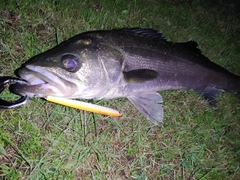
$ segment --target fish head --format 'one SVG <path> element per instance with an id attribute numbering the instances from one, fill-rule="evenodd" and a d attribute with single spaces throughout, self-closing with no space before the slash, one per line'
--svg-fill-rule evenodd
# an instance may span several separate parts
<path id="1" fill-rule="evenodd" d="M 97 42 L 96 38 L 90 37 L 86 37 L 82 38 L 77 36 L 48 51 L 34 57 L 24 64 L 17 72 L 20 77 L 28 81 L 30 85 L 22 84 L 14 84 L 12 88 L 11 88 L 13 92 L 21 95 L 27 95 L 30 97 L 39 97 L 54 96 L 72 98 L 78 98 L 89 99 L 97 97 L 99 93 L 103 92 L 107 87 L 109 76 L 117 77 L 120 72 L 115 70 L 121 68 L 119 61 L 115 61 L 114 54 L 108 52 L 108 47 Z M 103 62 L 110 58 L 106 56 L 111 56 L 117 64 L 116 68 L 111 65 L 111 59 L 110 62 L 110 67 Z"/>

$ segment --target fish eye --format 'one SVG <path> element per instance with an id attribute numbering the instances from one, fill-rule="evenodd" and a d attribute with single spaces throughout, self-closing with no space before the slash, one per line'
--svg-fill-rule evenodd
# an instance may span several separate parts
<path id="1" fill-rule="evenodd" d="M 81 65 L 81 63 L 79 61 L 78 57 L 74 56 L 76 55 L 69 54 L 65 54 L 67 55 L 63 55 L 61 59 L 62 63 L 64 69 L 69 72 L 73 72 L 73 73 L 78 71 L 80 69 Z"/>

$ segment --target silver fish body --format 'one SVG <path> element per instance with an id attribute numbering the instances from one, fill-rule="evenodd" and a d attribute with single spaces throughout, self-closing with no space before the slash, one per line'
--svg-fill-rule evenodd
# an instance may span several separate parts
<path id="1" fill-rule="evenodd" d="M 212 62 L 200 52 L 195 42 L 177 43 L 170 42 L 164 39 L 160 33 L 151 29 L 134 29 L 124 29 L 104 31 L 95 31 L 82 33 L 64 42 L 58 46 L 33 58 L 22 66 L 18 72 L 19 76 L 28 81 L 31 85 L 17 84 L 13 85 L 12 90 L 19 94 L 34 97 L 45 97 L 49 95 L 71 98 L 88 99 L 109 99 L 123 97 L 128 98 L 143 115 L 155 123 L 163 121 L 163 112 L 161 104 L 162 98 L 158 91 L 178 89 L 193 89 L 202 94 L 211 104 L 215 105 L 217 95 L 223 90 L 240 93 L 240 77 L 231 73 L 225 69 Z"/>

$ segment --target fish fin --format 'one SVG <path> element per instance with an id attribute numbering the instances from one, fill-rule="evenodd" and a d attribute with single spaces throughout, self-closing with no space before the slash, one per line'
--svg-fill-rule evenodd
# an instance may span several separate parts
<path id="1" fill-rule="evenodd" d="M 125 72 L 123 72 L 124 78 L 128 83 L 141 83 L 151 80 L 155 79 L 158 75 L 158 72 L 154 71 L 155 70 L 145 69 L 136 69 L 138 70 L 133 70 Z"/>
<path id="2" fill-rule="evenodd" d="M 216 106 L 217 102 L 217 98 L 222 91 L 223 93 L 223 90 L 215 88 L 216 87 L 208 87 L 201 93 L 203 94 L 203 98 L 212 106 Z"/>
<path id="3" fill-rule="evenodd" d="M 134 105 L 144 116 L 155 124 L 159 124 L 158 123 L 163 121 L 164 114 L 163 109 L 160 103 L 164 102 L 163 101 L 162 98 L 160 94 L 156 92 L 144 92 L 140 93 L 133 95 L 127 97 Z"/>
<path id="4" fill-rule="evenodd" d="M 145 37 L 146 37 L 153 40 L 157 40 L 164 41 L 166 42 L 167 40 L 163 37 L 162 33 L 156 30 L 149 28 L 122 28 L 118 30 L 123 31 L 139 35 Z"/>
<path id="5" fill-rule="evenodd" d="M 182 46 L 183 46 L 189 50 L 197 54 L 202 54 L 201 50 L 198 48 L 198 46 L 197 42 L 193 41 L 187 41 L 189 42 L 175 43 Z"/>

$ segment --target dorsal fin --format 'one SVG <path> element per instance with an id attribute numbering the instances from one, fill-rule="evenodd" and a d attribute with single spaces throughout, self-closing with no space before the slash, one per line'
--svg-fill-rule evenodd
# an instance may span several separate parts
<path id="1" fill-rule="evenodd" d="M 123 29 L 119 29 L 119 30 L 131 33 L 137 34 L 141 36 L 143 36 L 149 38 L 153 40 L 156 40 L 167 41 L 159 31 L 149 28 L 121 28 Z"/>
<path id="2" fill-rule="evenodd" d="M 198 48 L 198 46 L 197 42 L 193 41 L 189 41 L 187 42 L 175 43 L 181 46 L 183 46 L 189 50 L 197 54 L 202 54 L 201 50 Z"/>
<path id="3" fill-rule="evenodd" d="M 168 42 L 172 43 L 171 42 L 166 40 L 161 32 L 158 31 L 150 28 L 121 28 L 123 29 L 118 29 L 118 30 L 127 32 L 135 34 L 138 34 L 140 36 L 146 37 L 150 39 L 155 40 Z M 187 42 L 174 43 L 182 46 L 183 46 L 189 50 L 197 54 L 202 54 L 200 48 L 199 50 L 197 42 L 193 41 L 189 41 Z"/>

